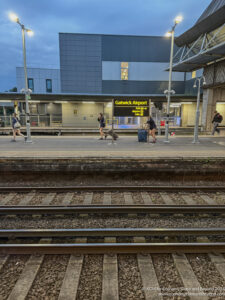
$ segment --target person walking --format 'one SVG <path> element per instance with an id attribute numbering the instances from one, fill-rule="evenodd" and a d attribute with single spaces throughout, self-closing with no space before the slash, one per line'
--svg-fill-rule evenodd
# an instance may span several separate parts
<path id="1" fill-rule="evenodd" d="M 106 125 L 105 126 L 105 121 L 104 117 L 102 113 L 99 113 L 98 119 L 99 125 L 100 136 L 99 140 L 103 140 L 103 138 L 104 136 L 106 140 L 107 135 L 103 132 L 103 128 L 104 129 Z"/>
<path id="2" fill-rule="evenodd" d="M 20 130 L 21 124 L 20 125 L 19 120 L 16 113 L 13 113 L 12 121 L 13 137 L 12 142 L 16 142 L 16 135 L 18 135 L 24 137 L 25 140 L 27 138 L 22 134 Z"/>
<path id="3" fill-rule="evenodd" d="M 214 135 L 216 131 L 218 134 L 220 134 L 220 130 L 218 128 L 219 124 L 221 123 L 223 119 L 222 115 L 220 115 L 215 109 L 214 114 L 214 116 L 212 121 L 213 125 L 212 135 Z"/>
<path id="4" fill-rule="evenodd" d="M 154 120 L 150 115 L 149 121 L 148 119 L 147 123 L 149 126 L 149 135 L 151 135 L 153 139 L 153 141 L 151 142 L 156 143 L 156 128 L 157 128 Z"/>

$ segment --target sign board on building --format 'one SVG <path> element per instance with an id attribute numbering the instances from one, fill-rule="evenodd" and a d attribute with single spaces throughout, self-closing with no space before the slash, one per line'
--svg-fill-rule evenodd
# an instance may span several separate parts
<path id="1" fill-rule="evenodd" d="M 146 100 L 114 100 L 114 116 L 123 117 L 148 117 L 149 115 L 149 101 L 148 99 Z"/>

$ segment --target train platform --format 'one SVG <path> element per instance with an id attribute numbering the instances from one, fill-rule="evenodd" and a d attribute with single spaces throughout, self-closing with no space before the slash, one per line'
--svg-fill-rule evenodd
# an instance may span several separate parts
<path id="1" fill-rule="evenodd" d="M 213 137 L 209 136 L 199 136 L 200 144 L 192 144 L 193 137 L 187 136 L 178 137 L 178 136 L 169 137 L 170 143 L 164 143 L 164 136 L 157 137 L 157 144 L 149 143 L 139 143 L 136 136 L 121 136 L 116 142 L 112 143 L 112 139 L 108 138 L 105 140 L 99 140 L 99 136 L 58 136 L 54 137 L 50 136 L 32 136 L 33 143 L 31 144 L 24 143 L 23 138 L 18 137 L 16 142 L 12 142 L 12 137 L 5 137 L 0 137 L 0 158 L 7 158 L 14 157 L 21 158 L 65 158 L 98 157 L 113 158 L 117 157 L 128 158 L 191 158 L 197 157 L 216 158 L 225 158 L 225 136 L 217 136 Z"/>

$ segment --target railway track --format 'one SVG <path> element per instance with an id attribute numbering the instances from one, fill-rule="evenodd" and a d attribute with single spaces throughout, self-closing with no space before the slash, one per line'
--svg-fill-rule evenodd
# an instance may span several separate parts
<path id="1" fill-rule="evenodd" d="M 5 187 L 0 187 L 0 192 L 28 192 L 32 191 L 45 192 L 88 192 L 93 191 L 97 192 L 112 191 L 119 191 L 123 192 L 130 191 L 137 191 L 160 192 L 196 192 L 200 191 L 205 192 L 213 192 L 218 191 L 225 192 L 225 186 L 145 186 L 139 186 L 141 185 L 135 186 L 136 185 L 128 186 L 130 185 L 116 186 L 111 185 L 109 186 L 57 186 L 53 187 L 53 186 L 48 187 L 42 186 L 27 186 L 23 187 L 19 186 Z"/>
<path id="2" fill-rule="evenodd" d="M 194 253 L 221 252 L 225 252 L 225 242 L 212 242 L 206 237 L 220 236 L 225 236 L 225 228 L 176 228 L 178 229 L 156 228 L 152 229 L 146 228 L 110 228 L 106 229 L 34 229 L 0 230 L 0 238 L 16 239 L 21 238 L 49 238 L 49 243 L 27 243 L 30 241 L 23 243 L 0 243 L 0 254 L 31 254 L 35 253 L 42 254 L 94 254 L 117 253 L 170 253 L 179 252 Z M 188 236 L 197 238 L 197 242 L 168 242 L 168 240 L 161 242 L 147 242 L 145 238 L 162 237 L 166 238 L 170 237 L 183 238 Z M 104 238 L 104 242 L 80 243 L 67 242 L 67 237 L 79 238 L 86 238 L 91 237 L 96 239 L 100 237 Z M 117 242 L 117 237 L 131 237 L 131 242 Z M 64 241 L 60 243 L 56 243 L 52 239 L 57 237 L 63 237 Z M 204 242 L 199 242 L 198 237 L 204 237 Z"/>
<path id="3" fill-rule="evenodd" d="M 66 206 L 21 206 L 0 206 L 0 216 L 3 215 L 60 215 L 83 214 L 105 214 L 103 215 L 112 214 L 225 214 L 225 205 L 165 205 L 88 205 Z"/>

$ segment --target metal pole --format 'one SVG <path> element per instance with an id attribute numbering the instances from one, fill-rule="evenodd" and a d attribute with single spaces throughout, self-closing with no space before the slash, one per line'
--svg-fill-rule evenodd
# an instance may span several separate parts
<path id="1" fill-rule="evenodd" d="M 174 31 L 176 24 L 175 24 L 172 29 L 171 34 L 171 46 L 170 59 L 169 74 L 169 78 L 167 100 L 167 112 L 165 128 L 165 143 L 169 143 L 168 135 L 169 133 L 169 118 L 170 108 L 171 92 L 172 74 L 173 57 L 174 41 Z"/>
<path id="2" fill-rule="evenodd" d="M 194 143 L 199 143 L 198 132 L 199 121 L 200 113 L 199 107 L 200 105 L 200 93 L 201 81 L 201 77 L 200 79 L 198 78 L 196 83 L 198 83 L 198 88 L 197 101 L 196 116 L 195 123 L 194 134 L 194 138 L 193 143 L 196 144 Z"/>
<path id="3" fill-rule="evenodd" d="M 25 94 L 26 112 L 26 128 L 27 136 L 25 142 L 28 143 L 32 143 L 31 137 L 30 126 L 30 115 L 28 99 L 29 97 L 28 84 L 27 73 L 26 56 L 25 36 L 25 29 L 24 25 L 21 25 L 22 30 L 22 34 L 23 50 L 24 68 L 25 86 Z"/>

